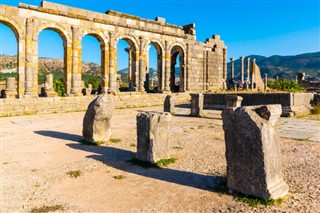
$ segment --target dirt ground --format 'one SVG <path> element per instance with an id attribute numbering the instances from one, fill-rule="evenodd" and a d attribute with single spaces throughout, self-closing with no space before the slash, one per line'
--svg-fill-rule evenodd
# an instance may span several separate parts
<path id="1" fill-rule="evenodd" d="M 1 212 L 29 212 L 43 206 L 52 206 L 59 205 L 57 209 L 61 212 L 319 212 L 320 206 L 320 142 L 315 142 L 281 138 L 281 146 L 283 158 L 284 177 L 290 187 L 290 192 L 283 203 L 279 206 L 269 206 L 251 207 L 245 203 L 237 201 L 233 195 L 217 193 L 216 189 L 220 182 L 225 179 L 226 172 L 225 149 L 220 111 L 207 111 L 207 118 L 194 118 L 187 116 L 189 109 L 177 108 L 177 113 L 172 116 L 170 138 L 170 156 L 179 159 L 175 163 L 161 169 L 154 168 L 146 169 L 131 164 L 127 161 L 133 158 L 136 151 L 136 114 L 142 111 L 161 111 L 163 107 L 151 107 L 149 108 L 115 110 L 112 122 L 112 138 L 122 139 L 119 143 L 108 143 L 102 146 L 91 146 L 78 143 L 82 138 L 82 120 L 85 112 L 14 117 L 1 118 Z M 74 178 L 67 174 L 71 171 L 80 171 L 80 177 Z M 115 179 L 120 175 L 124 176 L 123 180 Z"/>

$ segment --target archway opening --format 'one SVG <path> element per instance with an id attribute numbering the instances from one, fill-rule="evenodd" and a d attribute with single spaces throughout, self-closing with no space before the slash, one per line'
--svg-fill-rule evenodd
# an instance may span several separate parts
<path id="1" fill-rule="evenodd" d="M 6 79 L 9 77 L 14 77 L 16 81 L 18 80 L 18 68 L 19 64 L 18 55 L 18 40 L 17 36 L 18 36 L 16 31 L 13 27 L 6 23 L 0 21 L 0 62 L 1 60 L 0 67 L 0 91 L 5 90 L 6 88 Z M 17 90 L 17 81 L 16 83 L 15 89 Z"/>
<path id="2" fill-rule="evenodd" d="M 117 61 L 116 68 L 117 72 L 116 81 L 116 90 L 121 92 L 130 91 L 138 91 L 138 87 L 137 64 L 136 49 L 134 44 L 130 39 L 126 38 L 123 38 L 118 41 L 117 46 Z"/>
<path id="3" fill-rule="evenodd" d="M 83 83 L 82 88 L 92 88 L 92 91 L 88 91 L 94 93 L 96 92 L 101 93 L 101 82 L 102 70 L 101 66 L 102 62 L 102 56 L 101 52 L 104 45 L 101 38 L 95 35 L 89 34 L 82 38 L 82 78 L 81 76 Z M 91 86 L 88 85 L 91 84 Z"/>
<path id="4" fill-rule="evenodd" d="M 148 92 L 152 92 L 154 93 L 162 91 L 162 74 L 163 76 L 162 69 L 162 50 L 159 44 L 155 42 L 151 42 L 148 46 L 149 51 L 148 58 L 148 67 L 146 75 L 146 81 L 145 90 Z"/>
<path id="5" fill-rule="evenodd" d="M 171 51 L 171 62 L 170 81 L 170 88 L 171 92 L 184 92 L 184 53 L 183 49 L 179 46 L 174 46 Z"/>
<path id="6" fill-rule="evenodd" d="M 40 96 L 64 96 L 66 92 L 66 63 L 65 54 L 66 39 L 63 34 L 56 29 L 46 28 L 39 33 L 38 40 L 38 92 Z M 52 74 L 53 79 L 52 82 L 45 80 L 49 74 Z"/>

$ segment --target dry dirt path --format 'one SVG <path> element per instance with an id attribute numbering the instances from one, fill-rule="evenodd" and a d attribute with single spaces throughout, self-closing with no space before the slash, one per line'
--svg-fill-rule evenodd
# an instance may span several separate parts
<path id="1" fill-rule="evenodd" d="M 136 138 L 135 117 L 139 111 L 162 111 L 161 107 L 148 108 L 116 110 L 112 120 L 112 137 L 121 139 L 120 143 L 111 143 L 101 146 L 93 146 L 83 145 L 78 142 L 81 138 L 83 112 L 31 116 L 11 117 L 1 118 L 1 212 L 29 212 L 33 209 L 43 206 L 62 205 L 60 211 L 71 212 L 239 212 L 299 212 L 317 212 L 320 208 L 319 176 L 320 172 L 320 144 L 312 141 L 299 141 L 291 139 L 281 139 L 284 172 L 285 178 L 290 186 L 290 193 L 281 206 L 269 207 L 251 207 L 246 204 L 237 201 L 230 195 L 220 194 L 215 191 L 216 186 L 226 175 L 225 149 L 221 116 L 217 111 L 207 111 L 208 118 L 193 118 L 186 116 L 188 109 L 177 109 L 177 114 L 172 117 L 171 137 L 171 156 L 177 158 L 177 162 L 162 169 L 144 169 L 126 162 L 133 157 L 136 149 Z M 72 178 L 66 173 L 79 170 L 82 174 L 77 178 Z M 119 175 L 125 176 L 122 180 L 114 179 Z"/>

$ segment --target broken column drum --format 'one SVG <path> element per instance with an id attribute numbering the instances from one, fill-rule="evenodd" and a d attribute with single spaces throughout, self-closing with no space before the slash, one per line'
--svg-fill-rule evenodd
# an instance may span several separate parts
<path id="1" fill-rule="evenodd" d="M 225 132 L 226 149 L 227 171 L 228 188 L 234 191 L 247 195 L 255 196 L 265 199 L 276 199 L 284 196 L 288 193 L 289 187 L 284 181 L 282 176 L 281 153 L 279 141 L 279 136 L 278 132 L 277 121 L 281 114 L 281 105 L 266 105 L 262 106 L 233 108 L 227 108 L 222 112 L 223 124 L 223 128 Z"/>
<path id="2" fill-rule="evenodd" d="M 174 97 L 170 96 L 172 95 L 167 95 L 164 102 L 164 112 L 174 113 L 175 103 Z"/>
<path id="3" fill-rule="evenodd" d="M 195 93 L 190 94 L 191 96 L 191 113 L 190 115 L 194 117 L 201 117 L 203 114 L 203 108 L 204 98 L 203 94 Z"/>
<path id="4" fill-rule="evenodd" d="M 141 161 L 146 161 L 152 163 L 156 163 L 157 161 L 168 157 L 169 141 L 169 123 L 171 119 L 171 114 L 167 113 L 158 113 L 144 112 L 138 114 L 136 118 L 137 120 L 137 151 L 136 158 Z"/>

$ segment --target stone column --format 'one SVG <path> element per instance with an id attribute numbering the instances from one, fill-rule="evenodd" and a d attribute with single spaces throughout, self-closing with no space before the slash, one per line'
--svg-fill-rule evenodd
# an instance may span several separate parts
<path id="1" fill-rule="evenodd" d="M 107 46 L 105 46 L 109 44 L 105 44 L 101 46 L 101 66 L 102 72 L 101 81 L 102 93 L 106 93 L 108 91 L 109 87 L 109 47 Z"/>
<path id="2" fill-rule="evenodd" d="M 114 34 L 112 33 L 110 33 L 109 44 L 109 88 L 109 92 L 116 92 L 116 75 L 117 71 L 115 67 L 116 59 L 115 54 L 116 56 L 116 50 Z"/>
<path id="3" fill-rule="evenodd" d="M 203 116 L 203 110 L 204 98 L 203 94 L 195 93 L 191 93 L 191 113 L 190 115 L 194 117 L 199 117 Z"/>
<path id="4" fill-rule="evenodd" d="M 264 80 L 265 80 L 264 85 L 264 91 L 268 90 L 267 89 L 267 85 L 268 75 L 267 73 L 263 74 L 265 75 Z"/>
<path id="5" fill-rule="evenodd" d="M 144 49 L 142 48 L 145 46 L 145 42 L 146 42 L 142 36 L 140 38 L 140 44 L 139 67 L 139 91 L 145 91 L 144 84 L 145 79 L 146 67 L 146 54 Z"/>
<path id="6" fill-rule="evenodd" d="M 227 95 L 225 96 L 226 104 L 226 108 L 230 108 L 241 107 L 241 105 L 243 98 L 241 96 L 231 95 Z"/>
<path id="7" fill-rule="evenodd" d="M 170 96 L 172 95 L 167 95 L 164 102 L 164 112 L 174 113 L 175 105 L 175 101 L 174 97 Z"/>
<path id="8" fill-rule="evenodd" d="M 137 149 L 136 158 L 141 161 L 146 161 L 151 163 L 155 163 L 162 159 L 168 158 L 169 146 L 169 123 L 171 119 L 171 114 L 167 113 L 159 113 L 143 112 L 138 114 L 136 118 L 137 120 Z"/>
<path id="9" fill-rule="evenodd" d="M 234 78 L 234 58 L 230 58 L 231 66 L 231 78 Z"/>
<path id="10" fill-rule="evenodd" d="M 230 108 L 224 109 L 222 113 L 223 127 L 225 135 L 227 168 L 227 185 L 230 190 L 244 194 L 267 199 L 276 199 L 285 196 L 290 189 L 283 179 L 282 172 L 280 143 L 277 122 L 282 112 L 281 105 L 266 105 L 264 106 L 242 107 L 234 109 Z"/>
<path id="11" fill-rule="evenodd" d="M 166 48 L 165 57 L 165 84 L 164 91 L 170 91 L 170 79 L 171 65 L 171 61 L 170 63 L 171 57 L 171 55 L 168 51 L 167 53 L 168 45 L 169 45 L 167 41 L 165 43 L 166 45 L 165 50 Z"/>
<path id="12" fill-rule="evenodd" d="M 45 96 L 48 97 L 52 97 L 57 96 L 57 94 L 54 90 L 53 85 L 53 74 L 48 74 L 47 76 L 46 74 L 45 87 Z"/>
<path id="13" fill-rule="evenodd" d="M 186 87 L 185 91 L 189 91 L 190 89 L 189 83 L 190 84 L 189 68 L 190 54 L 189 49 L 189 45 L 187 42 L 186 47 L 186 54 L 185 71 L 186 77 L 185 75 L 186 82 L 185 89 Z"/>
<path id="14" fill-rule="evenodd" d="M 26 53 L 25 48 L 26 50 L 26 45 L 25 43 L 26 39 L 25 35 L 21 34 L 18 39 L 18 47 L 17 66 L 17 70 L 18 76 L 17 81 L 18 79 L 17 86 L 17 92 L 18 97 L 22 97 L 25 93 L 25 89 L 26 83 L 25 84 L 26 76 L 25 74 L 26 70 L 25 66 L 26 60 Z"/>
<path id="15" fill-rule="evenodd" d="M 70 42 L 66 42 L 64 45 L 64 57 L 65 75 L 64 79 L 65 81 L 65 93 L 68 97 L 70 95 L 72 86 L 72 50 L 72 45 L 71 40 Z"/>
<path id="16" fill-rule="evenodd" d="M 72 26 L 72 79 L 71 94 L 77 95 L 81 94 L 81 88 L 80 90 L 81 84 L 81 71 L 82 67 L 81 56 L 81 44 L 79 28 Z"/>
<path id="17" fill-rule="evenodd" d="M 246 58 L 246 70 L 247 74 L 246 75 L 249 82 L 250 80 L 250 58 L 248 58 L 250 57 Z"/>
<path id="18" fill-rule="evenodd" d="M 251 85 L 251 90 L 256 89 L 254 88 L 255 80 L 255 74 L 253 68 L 255 65 L 256 61 L 255 57 L 253 60 L 252 58 L 252 64 L 251 62 L 252 66 L 252 70 Z"/>
<path id="19" fill-rule="evenodd" d="M 33 87 L 33 74 L 35 71 L 37 66 L 34 61 L 35 58 L 34 53 L 33 31 L 34 29 L 34 20 L 29 18 L 28 18 L 26 22 L 26 40 L 25 45 L 26 45 L 25 49 L 26 57 L 25 70 L 26 68 L 25 74 L 26 72 L 25 81 L 25 96 L 30 96 L 35 95 L 39 92 L 37 90 L 34 94 Z"/>
<path id="20" fill-rule="evenodd" d="M 16 81 L 14 77 L 9 77 L 7 78 L 6 79 L 6 84 L 5 97 L 8 98 L 15 98 L 16 96 Z"/>
<path id="21" fill-rule="evenodd" d="M 240 70 L 241 68 L 240 75 L 240 79 L 242 82 L 243 84 L 244 80 L 244 58 L 242 55 L 240 58 Z"/>

